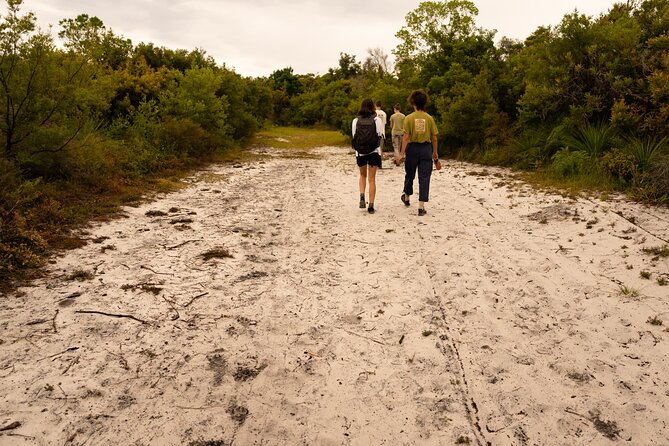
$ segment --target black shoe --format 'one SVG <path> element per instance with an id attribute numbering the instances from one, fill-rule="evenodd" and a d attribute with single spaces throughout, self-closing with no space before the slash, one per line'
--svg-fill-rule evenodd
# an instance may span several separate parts
<path id="1" fill-rule="evenodd" d="M 368 212 L 369 214 L 373 214 L 375 213 L 375 209 L 374 209 L 373 205 L 370 205 L 368 208 Z"/>
<path id="2" fill-rule="evenodd" d="M 360 197 L 359 208 L 361 208 L 362 209 L 366 207 L 366 202 L 364 196 L 362 196 Z"/>
<path id="3" fill-rule="evenodd" d="M 423 216 L 427 214 L 425 213 L 427 213 L 425 209 L 418 209 L 418 216 Z"/>
<path id="4" fill-rule="evenodd" d="M 406 207 L 410 206 L 410 202 L 408 198 L 404 192 L 401 196 L 401 200 L 404 204 Z"/>

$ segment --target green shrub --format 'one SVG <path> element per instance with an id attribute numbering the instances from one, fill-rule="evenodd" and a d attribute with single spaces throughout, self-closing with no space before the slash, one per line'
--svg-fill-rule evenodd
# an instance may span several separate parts
<path id="1" fill-rule="evenodd" d="M 190 157 L 195 158 L 212 153 L 219 145 L 216 140 L 215 135 L 203 129 L 201 125 L 187 118 L 177 119 L 168 117 L 162 125 L 159 145 L 162 151 L 166 154 L 172 154 L 179 158 L 183 158 Z"/>
<path id="2" fill-rule="evenodd" d="M 626 151 L 632 159 L 639 172 L 646 172 L 652 165 L 655 160 L 667 151 L 669 144 L 669 138 L 664 137 L 660 139 L 654 138 L 648 138 L 644 139 L 636 138 L 631 138 L 627 140 Z"/>
<path id="3" fill-rule="evenodd" d="M 574 150 L 583 152 L 592 158 L 601 156 L 611 147 L 617 132 L 613 127 L 603 124 L 587 124 L 587 125 L 575 128 L 565 134 L 563 140 L 568 147 Z"/>
<path id="4" fill-rule="evenodd" d="M 669 156 L 663 156 L 655 160 L 647 171 L 642 174 L 638 182 L 639 187 L 634 192 L 637 198 L 659 202 L 664 202 L 669 201 Z"/>
<path id="5" fill-rule="evenodd" d="M 36 267 L 43 264 L 46 251 L 46 244 L 44 240 L 28 223 L 23 215 L 24 210 L 40 200 L 41 196 L 41 181 L 37 180 L 29 181 L 21 181 L 16 167 L 7 160 L 0 158 L 0 280 L 4 280 L 14 271 L 18 269 Z"/>
<path id="6" fill-rule="evenodd" d="M 626 182 L 630 182 L 635 176 L 637 172 L 633 156 L 628 153 L 627 151 L 619 149 L 612 149 L 612 150 L 604 154 L 602 158 L 601 163 L 605 170 L 613 176 Z"/>
<path id="7" fill-rule="evenodd" d="M 585 172 L 590 161 L 588 155 L 582 151 L 576 151 L 572 152 L 567 148 L 563 148 L 553 156 L 553 161 L 550 167 L 550 172 L 560 178 L 568 178 L 577 176 Z"/>

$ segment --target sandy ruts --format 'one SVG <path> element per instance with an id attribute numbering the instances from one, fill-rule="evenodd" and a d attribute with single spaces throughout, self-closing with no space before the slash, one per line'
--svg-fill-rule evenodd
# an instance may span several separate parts
<path id="1" fill-rule="evenodd" d="M 125 212 L 127 217 L 90 228 L 89 244 L 56 260 L 49 277 L 0 300 L 0 430 L 0 445 L 254 445 L 411 445 L 483 444 L 506 445 L 605 445 L 615 441 L 637 445 L 669 445 L 668 366 L 669 286 L 660 286 L 658 278 L 669 278 L 669 260 L 644 254 L 642 248 L 662 246 L 669 238 L 669 212 L 619 200 L 573 199 L 530 190 L 506 171 L 450 162 L 435 176 L 426 218 L 400 203 L 402 170 L 390 164 L 378 174 L 379 192 L 373 217 L 357 207 L 357 170 L 347 149 L 324 148 L 296 158 L 268 150 L 266 159 L 241 166 L 216 166 L 192 178 L 187 188 Z M 226 248 L 233 257 L 204 260 L 201 255 L 212 248 Z M 92 280 L 77 282 L 66 278 L 78 269 L 93 273 Z M 166 212 L 164 216 L 146 216 L 149 210 Z"/>

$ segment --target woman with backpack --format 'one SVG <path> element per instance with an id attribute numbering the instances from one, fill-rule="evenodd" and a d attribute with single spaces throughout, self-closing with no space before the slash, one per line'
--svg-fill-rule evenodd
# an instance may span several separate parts
<path id="1" fill-rule="evenodd" d="M 356 152 L 356 161 L 360 171 L 359 182 L 360 199 L 359 208 L 365 208 L 367 204 L 365 198 L 365 191 L 368 182 L 369 184 L 369 204 L 367 209 L 370 214 L 375 213 L 374 204 L 376 192 L 375 176 L 378 168 L 382 166 L 382 155 L 380 143 L 384 134 L 384 129 L 381 121 L 377 116 L 375 107 L 372 99 L 363 99 L 358 115 L 352 122 L 352 143 L 353 147 Z"/>
<path id="2" fill-rule="evenodd" d="M 415 111 L 404 118 L 403 125 L 404 134 L 400 154 L 396 158 L 397 165 L 406 155 L 405 170 L 405 181 L 401 200 L 406 206 L 410 206 L 410 197 L 413 193 L 413 183 L 418 170 L 419 205 L 418 215 L 423 216 L 427 214 L 424 205 L 428 200 L 433 161 L 438 171 L 441 167 L 438 157 L 438 144 L 437 137 L 438 131 L 434 119 L 423 110 L 430 99 L 423 90 L 414 90 L 408 99 Z"/>

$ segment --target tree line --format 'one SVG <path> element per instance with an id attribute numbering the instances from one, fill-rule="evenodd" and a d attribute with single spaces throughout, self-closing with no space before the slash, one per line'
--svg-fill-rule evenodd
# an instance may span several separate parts
<path id="1" fill-rule="evenodd" d="M 394 67 L 381 49 L 369 49 L 364 61 L 342 51 L 337 64 L 322 75 L 294 73 L 288 66 L 262 78 L 245 77 L 214 61 L 203 49 L 175 50 L 144 43 L 135 44 L 106 27 L 99 18 L 83 15 L 59 21 L 60 47 L 52 35 L 37 28 L 35 14 L 22 11 L 22 0 L 6 0 L 6 13 L 0 17 L 0 279 L 16 270 L 41 265 L 58 228 L 101 211 L 90 204 L 128 184 L 155 174 L 191 167 L 243 143 L 266 124 L 329 127 L 350 133 L 350 123 L 364 97 L 381 100 L 388 113 L 395 102 L 408 111 L 407 97 L 413 89 L 424 88 L 433 100 L 428 109 L 439 125 L 441 154 L 474 161 L 537 170 L 560 179 L 596 178 L 595 183 L 632 191 L 642 198 L 661 200 L 669 198 L 669 124 L 669 0 L 627 0 L 594 18 L 575 12 L 565 15 L 557 26 L 541 26 L 523 41 L 496 37 L 496 32 L 476 26 L 477 7 L 469 0 L 425 1 L 406 16 L 406 23 L 398 32 Z M 87 206 L 72 207 L 69 202 L 80 198 Z"/>
<path id="2" fill-rule="evenodd" d="M 410 109 L 406 99 L 413 89 L 424 88 L 433 100 L 429 110 L 435 117 L 440 131 L 440 154 L 478 162 L 536 170 L 561 181 L 573 180 L 600 187 L 627 190 L 640 198 L 661 201 L 669 199 L 669 23 L 669 0 L 631 0 L 615 4 L 610 10 L 593 18 L 575 11 L 564 16 L 557 26 L 541 26 L 522 42 L 504 37 L 496 41 L 496 32 L 476 26 L 477 7 L 469 0 L 425 1 L 406 16 L 406 24 L 395 34 L 401 42 L 394 51 L 396 62 L 393 70 L 388 70 L 387 57 L 378 50 L 370 50 L 363 64 L 347 53 L 341 53 L 338 67 L 321 76 L 293 74 L 289 68 L 273 73 L 285 95 L 276 106 L 280 113 L 274 117 L 280 122 L 298 125 L 330 125 L 350 133 L 350 121 L 363 97 L 369 96 L 383 103 L 388 113 L 396 102 L 405 110 Z"/>

